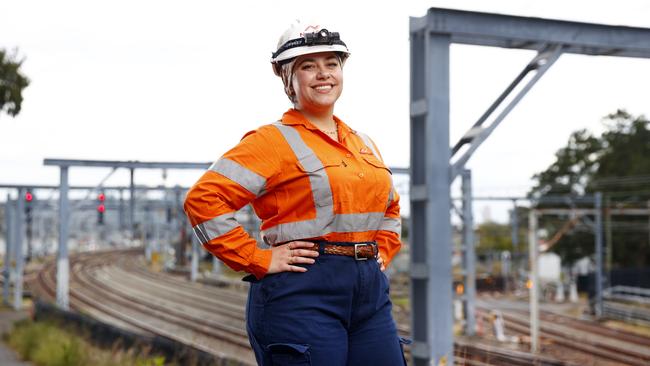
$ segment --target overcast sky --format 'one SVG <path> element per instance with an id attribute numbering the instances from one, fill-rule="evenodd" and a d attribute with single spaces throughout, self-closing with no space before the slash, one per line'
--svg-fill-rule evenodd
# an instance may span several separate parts
<path id="1" fill-rule="evenodd" d="M 340 34 L 353 54 L 345 67 L 345 88 L 335 113 L 351 126 L 372 136 L 389 166 L 409 165 L 409 16 L 424 16 L 429 6 L 629 26 L 650 27 L 650 1 L 638 0 L 598 1 L 470 1 L 278 1 L 56 1 L 0 0 L 0 48 L 18 51 L 31 84 L 24 94 L 23 112 L 16 118 L 0 115 L 0 183 L 58 184 L 58 168 L 42 166 L 43 158 L 206 162 L 215 160 L 248 131 L 279 118 L 290 105 L 279 80 L 273 74 L 268 61 L 280 35 L 294 19 L 316 19 Z M 556 150 L 564 146 L 571 132 L 583 128 L 601 132 L 601 118 L 621 107 L 634 114 L 650 115 L 650 60 L 563 55 L 471 159 L 475 195 L 524 195 L 531 185 L 531 176 L 551 164 Z M 451 51 L 451 139 L 452 145 L 481 114 L 533 56 L 534 52 L 454 45 Z M 137 184 L 191 185 L 199 176 L 201 171 L 170 172 L 164 182 L 160 171 L 137 171 Z M 71 169 L 70 184 L 97 184 L 109 173 L 108 169 L 76 169 Z M 504 205 L 477 203 L 475 217 L 480 221 L 489 217 L 506 221 Z M 116 172 L 105 184 L 109 185 L 127 184 L 127 172 Z M 408 187 L 401 181 L 402 192 Z"/>

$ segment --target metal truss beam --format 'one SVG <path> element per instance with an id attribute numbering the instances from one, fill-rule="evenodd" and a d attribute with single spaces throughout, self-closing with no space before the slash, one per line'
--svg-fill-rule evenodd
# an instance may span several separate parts
<path id="1" fill-rule="evenodd" d="M 0 184 L 0 189 L 19 189 L 21 188 L 35 190 L 57 190 L 61 187 L 58 185 L 26 184 Z M 128 186 L 69 186 L 68 190 L 91 190 L 114 191 L 123 191 L 131 188 Z M 171 190 L 175 189 L 175 186 L 170 187 L 166 186 L 138 186 L 136 185 L 134 189 L 137 191 L 150 191 Z M 180 189 L 185 190 L 190 189 L 187 187 L 182 187 L 181 185 Z"/>
<path id="2" fill-rule="evenodd" d="M 607 25 L 590 23 L 505 15 L 437 8 L 430 8 L 426 16 L 412 19 L 411 31 L 422 29 L 433 33 L 450 35 L 451 43 L 532 50 L 539 51 L 546 43 L 561 44 L 565 46 L 564 52 L 577 54 L 650 58 L 650 29 L 646 28 Z"/>
<path id="3" fill-rule="evenodd" d="M 152 162 L 130 161 L 114 161 L 92 160 L 57 159 L 44 159 L 43 164 L 47 166 L 87 167 L 107 167 L 116 168 L 139 169 L 207 169 L 212 163 L 180 162 Z"/>
<path id="4" fill-rule="evenodd" d="M 139 169 L 196 169 L 200 170 L 209 168 L 212 163 L 196 162 L 152 162 L 130 161 L 116 161 L 94 160 L 57 159 L 49 159 L 44 159 L 43 164 L 47 166 L 89 167 L 105 167 L 116 168 Z M 388 167 L 395 174 L 409 174 L 409 168 L 401 167 Z M 18 185 L 12 185 L 12 187 L 16 187 Z"/>
<path id="5" fill-rule="evenodd" d="M 452 149 L 452 158 L 464 144 L 470 144 L 466 152 L 452 165 L 451 180 L 452 182 L 460 173 L 464 169 L 465 165 L 475 151 L 489 136 L 496 128 L 523 98 L 528 92 L 555 62 L 562 53 L 562 45 L 547 46 L 535 56 L 523 70 L 473 126 L 460 140 Z M 515 89 L 525 78 L 529 73 L 535 71 L 535 74 L 504 108 L 501 112 L 491 123 L 488 127 L 483 128 L 482 125 L 487 120 Z"/>

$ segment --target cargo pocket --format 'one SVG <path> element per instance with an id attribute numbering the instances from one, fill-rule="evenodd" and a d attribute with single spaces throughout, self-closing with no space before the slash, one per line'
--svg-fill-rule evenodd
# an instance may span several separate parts
<path id="1" fill-rule="evenodd" d="M 406 358 L 404 354 L 404 346 L 412 344 L 412 340 L 407 338 L 399 337 L 400 348 L 401 348 L 404 364 L 404 366 L 407 366 L 407 362 Z"/>
<path id="2" fill-rule="evenodd" d="M 275 343 L 267 346 L 273 366 L 296 365 L 302 365 L 307 366 L 311 365 L 309 349 L 310 345 L 285 343 Z"/>

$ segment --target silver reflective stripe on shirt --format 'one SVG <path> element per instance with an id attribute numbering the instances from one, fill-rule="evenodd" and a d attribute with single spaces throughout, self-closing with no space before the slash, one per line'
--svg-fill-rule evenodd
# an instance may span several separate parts
<path id="1" fill-rule="evenodd" d="M 210 166 L 209 170 L 216 172 L 233 181 L 240 185 L 257 197 L 262 192 L 266 182 L 266 179 L 258 174 L 232 160 L 224 158 L 221 158 Z"/>
<path id="2" fill-rule="evenodd" d="M 321 236 L 333 232 L 361 232 L 378 230 L 383 218 L 384 212 L 345 214 L 334 214 L 334 207 L 331 187 L 325 167 L 313 151 L 304 142 L 295 128 L 278 123 L 273 124 L 282 134 L 308 176 L 316 211 L 316 219 L 279 224 L 263 231 L 262 235 L 266 243 L 271 245 L 298 239 L 302 239 Z"/>
<path id="3" fill-rule="evenodd" d="M 374 230 L 378 230 L 384 217 L 385 212 L 370 212 L 368 213 L 340 214 L 335 215 L 335 219 L 328 229 L 328 232 L 362 232 Z"/>
<path id="4" fill-rule="evenodd" d="M 382 230 L 394 232 L 401 236 L 401 220 L 396 218 L 384 217 L 380 227 L 379 226 L 379 230 Z"/>
<path id="5" fill-rule="evenodd" d="M 323 219 L 330 219 L 333 214 L 333 198 L 328 176 L 322 163 L 311 149 L 304 142 L 295 128 L 279 124 L 273 124 L 278 128 L 296 156 L 300 164 L 307 173 L 310 183 L 314 202 L 316 206 L 317 218 Z"/>
<path id="6" fill-rule="evenodd" d="M 213 239 L 225 234 L 241 225 L 235 220 L 234 213 L 230 212 L 213 218 L 193 227 L 194 233 L 202 244 L 206 244 Z"/>

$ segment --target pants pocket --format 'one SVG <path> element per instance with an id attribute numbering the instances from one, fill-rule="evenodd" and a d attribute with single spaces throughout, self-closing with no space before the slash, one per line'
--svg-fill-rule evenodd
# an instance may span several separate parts
<path id="1" fill-rule="evenodd" d="M 302 344 L 282 343 L 275 343 L 267 346 L 267 350 L 270 355 L 273 366 L 298 365 L 303 366 L 307 366 L 311 365 L 310 355 L 309 350 L 310 346 Z"/>
<path id="2" fill-rule="evenodd" d="M 399 337 L 400 348 L 401 348 L 403 358 L 404 362 L 404 366 L 407 366 L 407 362 L 406 358 L 404 354 L 404 345 L 408 345 L 412 344 L 412 340 L 407 338 Z"/>

